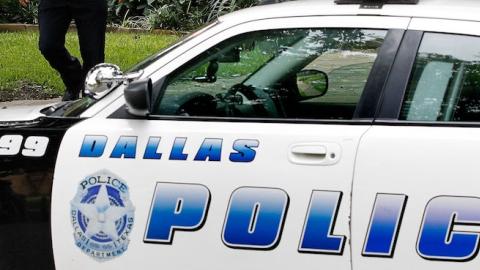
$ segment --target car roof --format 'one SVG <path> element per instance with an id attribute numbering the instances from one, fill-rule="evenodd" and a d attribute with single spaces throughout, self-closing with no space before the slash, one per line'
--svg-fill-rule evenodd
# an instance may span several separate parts
<path id="1" fill-rule="evenodd" d="M 386 4 L 380 9 L 374 9 L 360 8 L 360 4 L 335 4 L 333 0 L 298 0 L 281 3 L 259 6 L 246 9 L 231 13 L 220 18 L 220 21 L 238 23 L 256 20 L 273 18 L 306 16 L 365 15 L 377 15 L 407 17 L 431 18 L 473 21 L 480 21 L 480 0 L 419 0 L 419 4 Z"/>

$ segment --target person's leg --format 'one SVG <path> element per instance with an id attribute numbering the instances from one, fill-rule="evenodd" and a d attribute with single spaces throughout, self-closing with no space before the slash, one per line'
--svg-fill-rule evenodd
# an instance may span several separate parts
<path id="1" fill-rule="evenodd" d="M 51 0 L 42 0 L 39 7 L 39 26 L 40 30 L 39 49 L 51 66 L 59 72 L 67 90 L 65 97 L 69 100 L 78 98 L 79 91 L 83 83 L 81 75 L 81 66 L 79 61 L 69 53 L 65 47 L 65 36 L 71 21 L 72 16 L 65 1 Z"/>
<path id="2" fill-rule="evenodd" d="M 107 5 L 106 0 L 71 0 L 72 6 L 72 13 L 77 26 L 80 45 L 80 49 L 83 61 L 83 76 L 85 76 L 89 70 L 97 64 L 104 63 L 105 37 L 107 14 Z"/>

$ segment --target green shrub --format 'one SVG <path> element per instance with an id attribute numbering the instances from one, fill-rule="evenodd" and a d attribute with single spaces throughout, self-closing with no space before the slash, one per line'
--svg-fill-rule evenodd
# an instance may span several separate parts
<path id="1" fill-rule="evenodd" d="M 38 23 L 38 6 L 39 0 L 30 0 L 30 4 L 26 7 L 22 7 L 17 0 L 0 0 L 0 23 L 21 23 L 34 24 Z"/>
<path id="2" fill-rule="evenodd" d="M 202 25 L 215 19 L 219 16 L 238 9 L 248 7 L 255 4 L 258 0 L 123 0 L 120 4 L 118 0 L 107 0 L 109 5 L 108 20 L 109 25 L 149 29 L 156 28 L 187 31 L 195 29 Z M 31 3 L 25 8 L 20 6 L 17 0 L 0 0 L 0 23 L 25 23 L 34 24 L 38 23 L 38 0 L 31 0 Z"/>
<path id="3" fill-rule="evenodd" d="M 173 1 L 157 0 L 145 10 L 145 16 L 148 18 L 152 28 L 157 28 L 177 30 L 192 30 L 205 23 L 205 16 L 208 7 L 207 2 L 209 1 L 185 1 L 187 0 Z"/>
<path id="4" fill-rule="evenodd" d="M 145 20 L 148 24 L 148 28 L 158 28 L 176 30 L 193 30 L 204 24 L 213 20 L 222 15 L 235 10 L 251 6 L 255 4 L 258 0 L 179 0 L 175 1 L 171 0 L 124 0 L 121 4 L 114 0 L 110 0 L 110 10 L 111 16 L 116 23 L 125 26 L 130 25 L 138 20 Z M 141 14 L 147 19 L 140 19 Z M 142 22 L 142 26 L 146 25 Z"/>

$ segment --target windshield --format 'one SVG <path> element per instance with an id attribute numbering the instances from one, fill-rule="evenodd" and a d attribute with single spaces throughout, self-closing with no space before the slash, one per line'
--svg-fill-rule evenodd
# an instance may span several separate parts
<path id="1" fill-rule="evenodd" d="M 50 107 L 46 108 L 41 111 L 43 113 L 47 116 L 64 117 L 78 117 L 86 110 L 98 101 L 91 97 L 87 96 L 75 101 L 61 102 Z"/>

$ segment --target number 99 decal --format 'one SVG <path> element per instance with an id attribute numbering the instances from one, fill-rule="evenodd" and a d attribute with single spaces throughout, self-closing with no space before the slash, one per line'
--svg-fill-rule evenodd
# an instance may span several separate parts
<path id="1" fill-rule="evenodd" d="M 21 152 L 22 155 L 28 157 L 41 157 L 45 155 L 48 145 L 49 141 L 49 137 L 31 136 L 26 138 L 24 143 L 23 136 L 19 135 L 5 135 L 0 138 L 0 156 L 12 156 L 17 155 Z M 23 147 L 21 146 L 23 142 Z"/>

